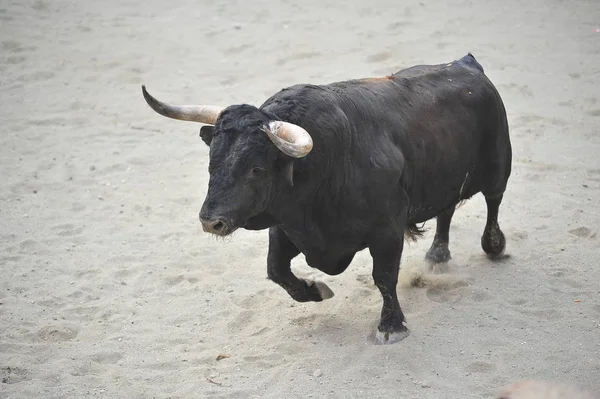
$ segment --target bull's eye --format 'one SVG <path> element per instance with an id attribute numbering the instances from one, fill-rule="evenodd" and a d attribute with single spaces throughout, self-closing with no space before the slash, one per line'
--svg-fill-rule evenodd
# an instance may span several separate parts
<path id="1" fill-rule="evenodd" d="M 260 176 L 266 171 L 264 168 L 260 167 L 256 167 L 252 168 L 250 174 L 252 175 L 250 176 L 256 177 Z"/>

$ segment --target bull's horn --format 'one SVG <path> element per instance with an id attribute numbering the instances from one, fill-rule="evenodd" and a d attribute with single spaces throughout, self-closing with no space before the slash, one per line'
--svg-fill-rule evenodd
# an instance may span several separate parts
<path id="1" fill-rule="evenodd" d="M 272 121 L 267 128 L 266 125 L 263 129 L 274 144 L 285 154 L 295 158 L 301 158 L 307 155 L 312 150 L 313 142 L 311 136 L 306 130 L 299 126 L 294 124 L 282 121 Z"/>
<path id="2" fill-rule="evenodd" d="M 142 90 L 144 98 L 150 107 L 155 111 L 163 116 L 179 120 L 196 122 L 214 125 L 219 115 L 225 108 L 224 107 L 209 105 L 169 105 L 156 99 L 146 91 L 145 85 L 142 85 Z"/>

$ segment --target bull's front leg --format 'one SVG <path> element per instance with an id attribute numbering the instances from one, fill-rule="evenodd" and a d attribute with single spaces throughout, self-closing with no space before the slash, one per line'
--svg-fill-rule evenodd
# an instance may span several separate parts
<path id="1" fill-rule="evenodd" d="M 333 297 L 334 294 L 325 283 L 305 280 L 297 278 L 291 271 L 291 260 L 300 253 L 299 249 L 294 245 L 283 230 L 278 227 L 271 227 L 269 230 L 269 246 L 267 262 L 267 271 L 269 279 L 276 283 L 286 290 L 293 299 L 299 302 L 304 302 L 313 301 L 318 302 Z"/>
<path id="2" fill-rule="evenodd" d="M 398 279 L 400 264 L 404 241 L 402 235 L 392 234 L 394 236 L 380 237 L 368 247 L 373 259 L 373 270 L 372 274 L 375 285 L 377 286 L 383 298 L 383 302 L 380 321 L 376 333 L 376 339 L 379 344 L 391 344 L 400 341 L 408 336 L 408 328 L 404 325 L 405 319 L 398 300 L 396 290 Z"/>

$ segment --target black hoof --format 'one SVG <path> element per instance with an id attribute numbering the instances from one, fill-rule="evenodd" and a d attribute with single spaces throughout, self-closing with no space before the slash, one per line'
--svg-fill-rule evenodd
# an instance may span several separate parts
<path id="1" fill-rule="evenodd" d="M 502 231 L 499 228 L 495 227 L 494 228 L 486 229 L 483 234 L 481 240 L 481 244 L 482 248 L 487 255 L 493 258 L 503 255 L 505 249 L 506 243 L 505 237 Z"/>
<path id="2" fill-rule="evenodd" d="M 313 287 L 313 283 L 321 299 L 322 300 L 331 299 L 334 295 L 334 293 L 325 283 L 317 281 L 316 282 L 312 281 L 305 281 L 305 282 L 309 287 Z"/>
<path id="3" fill-rule="evenodd" d="M 436 245 L 434 244 L 427 252 L 425 256 L 426 260 L 432 263 L 445 263 L 451 260 L 451 254 L 447 246 L 448 245 Z"/>
<path id="4" fill-rule="evenodd" d="M 327 299 L 332 298 L 334 295 L 333 291 L 323 282 L 317 282 L 313 281 L 301 280 L 301 284 L 298 289 L 287 291 L 293 299 L 298 302 L 320 302 Z"/>

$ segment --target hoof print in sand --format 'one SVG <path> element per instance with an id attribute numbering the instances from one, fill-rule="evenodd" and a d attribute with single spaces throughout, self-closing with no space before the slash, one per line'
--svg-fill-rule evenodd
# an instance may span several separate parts
<path id="1" fill-rule="evenodd" d="M 123 356 L 122 354 L 117 352 L 100 352 L 91 356 L 91 360 L 96 363 L 103 364 L 115 364 L 124 357 Z"/>
<path id="2" fill-rule="evenodd" d="M 8 366 L 8 367 L 1 367 L 2 383 L 5 384 L 13 384 L 18 383 L 24 381 L 30 380 L 29 371 L 25 369 L 17 367 L 13 367 Z"/>
<path id="3" fill-rule="evenodd" d="M 469 286 L 469 282 L 465 279 L 459 279 L 454 281 L 448 281 L 438 282 L 438 284 L 426 289 L 426 295 L 429 300 L 440 303 L 454 303 L 462 299 L 465 293 L 464 287 Z"/>
<path id="4" fill-rule="evenodd" d="M 569 233 L 576 236 L 580 238 L 586 238 L 590 236 L 592 232 L 588 227 L 583 226 L 570 230 L 569 229 Z"/>
<path id="5" fill-rule="evenodd" d="M 453 290 L 446 290 L 438 288 L 429 288 L 426 292 L 427 298 L 434 302 L 443 303 L 454 303 L 460 300 L 461 296 L 460 292 Z"/>
<path id="6" fill-rule="evenodd" d="M 44 341 L 55 342 L 61 342 L 73 340 L 78 334 L 78 332 L 76 329 L 64 326 L 47 326 L 38 331 L 37 335 L 40 339 Z"/>
<path id="7" fill-rule="evenodd" d="M 470 373 L 492 373 L 496 370 L 496 366 L 494 364 L 486 362 L 481 361 L 477 361 L 470 364 L 466 367 L 466 371 Z"/>
<path id="8" fill-rule="evenodd" d="M 58 236 L 65 237 L 71 236 L 75 236 L 81 234 L 83 230 L 83 226 L 77 226 L 73 224 L 61 224 L 53 227 L 52 230 L 54 230 Z"/>

